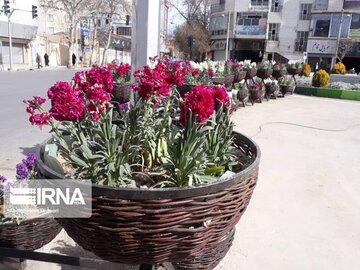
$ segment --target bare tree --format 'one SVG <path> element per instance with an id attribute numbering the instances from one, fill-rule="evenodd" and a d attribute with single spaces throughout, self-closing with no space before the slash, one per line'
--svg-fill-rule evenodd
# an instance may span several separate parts
<path id="1" fill-rule="evenodd" d="M 182 51 L 191 55 L 194 54 L 199 58 L 206 53 L 209 49 L 209 44 L 210 36 L 208 30 L 210 19 L 210 10 L 211 0 L 180 0 L 182 1 L 169 0 L 170 6 L 176 10 L 178 14 L 184 18 L 186 22 L 182 25 L 176 29 L 175 36 L 175 43 L 178 48 Z M 194 43 L 189 40 L 193 38 L 191 37 L 195 37 L 195 43 L 191 46 L 187 43 Z"/>
<path id="2" fill-rule="evenodd" d="M 199 22 L 195 21 L 190 24 L 185 23 L 177 28 L 175 32 L 175 44 L 179 49 L 181 51 L 190 55 L 190 58 L 195 58 L 200 61 L 202 57 L 209 49 L 209 37 L 210 39 L 209 33 L 205 27 Z M 188 44 L 191 42 L 193 44 Z"/>
<path id="3" fill-rule="evenodd" d="M 343 39 L 339 42 L 338 49 L 338 53 L 337 57 L 340 62 L 342 62 L 346 55 L 354 48 L 354 44 L 352 40 L 350 39 Z"/>
<path id="4" fill-rule="evenodd" d="M 68 57 L 68 66 L 71 66 L 72 59 L 72 55 L 74 52 L 74 42 L 77 37 L 75 35 L 77 26 L 82 17 L 90 15 L 93 11 L 89 10 L 89 0 L 40 0 L 39 2 L 42 7 L 46 10 L 55 10 L 63 12 L 69 17 L 68 26 L 68 44 L 69 48 Z"/>
<path id="5" fill-rule="evenodd" d="M 114 19 L 124 20 L 125 16 L 130 13 L 131 7 L 131 6 L 128 0 L 103 0 L 102 3 L 102 7 L 106 15 L 107 21 L 107 26 L 104 30 L 103 28 L 104 33 L 103 37 L 105 37 L 105 39 L 103 43 L 104 47 L 102 60 L 101 65 L 105 64 L 106 60 L 106 55 L 111 43 L 111 36 L 113 29 L 113 23 Z"/>

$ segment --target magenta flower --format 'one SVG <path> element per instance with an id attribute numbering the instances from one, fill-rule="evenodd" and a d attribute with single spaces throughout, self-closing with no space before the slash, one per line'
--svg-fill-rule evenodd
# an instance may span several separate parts
<path id="1" fill-rule="evenodd" d="M 211 88 L 203 85 L 196 85 L 190 92 L 186 93 L 184 99 L 184 103 L 181 104 L 180 109 L 181 109 L 180 116 L 180 122 L 184 125 L 186 121 L 188 110 L 191 110 L 196 117 L 197 122 L 202 124 L 206 122 L 213 113 L 214 109 L 214 94 Z"/>

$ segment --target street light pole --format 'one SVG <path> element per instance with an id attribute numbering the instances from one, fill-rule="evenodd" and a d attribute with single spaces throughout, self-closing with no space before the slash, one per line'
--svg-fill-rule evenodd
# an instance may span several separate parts
<path id="1" fill-rule="evenodd" d="M 228 56 L 229 44 L 229 40 L 230 24 L 230 10 L 228 13 L 227 29 L 226 47 L 225 57 L 225 61 L 228 60 Z"/>
<path id="2" fill-rule="evenodd" d="M 344 16 L 344 9 L 342 9 L 340 21 L 338 34 L 337 37 L 335 53 L 335 56 L 332 62 L 331 70 L 333 68 L 336 62 L 338 57 L 338 53 L 340 41 L 342 32 L 342 28 Z"/>
<path id="3" fill-rule="evenodd" d="M 12 13 L 13 15 L 14 10 L 12 10 L 10 14 L 8 16 L 8 29 L 9 45 L 9 66 L 10 64 L 9 70 L 11 71 L 13 70 L 12 61 L 13 63 L 12 58 L 12 37 L 11 20 L 10 20 Z"/>

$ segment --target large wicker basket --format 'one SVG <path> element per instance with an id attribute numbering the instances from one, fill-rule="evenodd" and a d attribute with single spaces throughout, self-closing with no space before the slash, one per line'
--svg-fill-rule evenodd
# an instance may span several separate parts
<path id="1" fill-rule="evenodd" d="M 260 152 L 255 143 L 243 135 L 235 133 L 235 145 L 244 168 L 234 176 L 225 180 L 202 186 L 191 188 L 144 189 L 114 188 L 106 186 L 93 185 L 92 191 L 93 201 L 92 217 L 88 219 L 62 219 L 58 220 L 69 235 L 83 248 L 90 251 L 105 260 L 130 264 L 137 264 L 141 263 L 154 264 L 164 262 L 178 262 L 201 259 L 208 258 L 208 252 L 217 248 L 220 242 L 229 234 L 240 219 L 250 201 L 257 180 L 260 157 Z M 57 179 L 63 177 L 46 166 L 42 161 L 43 144 L 37 151 L 37 160 L 40 173 L 48 179 Z M 216 258 L 209 258 L 212 262 Z"/>
<path id="2" fill-rule="evenodd" d="M 113 86 L 113 100 L 118 102 L 121 103 L 125 103 L 130 101 L 130 97 L 131 89 L 130 83 L 114 83 Z"/>
<path id="3" fill-rule="evenodd" d="M 249 99 L 252 105 L 254 105 L 255 101 L 260 101 L 258 102 L 262 103 L 265 93 L 265 90 L 263 89 L 259 90 L 253 89 L 249 89 Z"/>
<path id="4" fill-rule="evenodd" d="M 272 75 L 275 79 L 278 79 L 282 77 L 286 74 L 287 71 L 284 69 L 279 69 L 275 70 L 274 68 Z"/>
<path id="5" fill-rule="evenodd" d="M 235 75 L 233 74 L 228 74 L 226 75 L 225 76 L 225 81 L 224 83 L 226 88 L 227 88 L 233 85 Z"/>
<path id="6" fill-rule="evenodd" d="M 272 69 L 259 69 L 257 70 L 257 74 L 256 76 L 262 79 L 266 79 L 270 77 L 272 75 L 273 71 Z"/>
<path id="7" fill-rule="evenodd" d="M 270 85 L 266 84 L 265 87 L 265 95 L 268 101 L 271 97 L 272 95 L 276 100 L 279 92 L 279 85 Z"/>
<path id="8" fill-rule="evenodd" d="M 247 69 L 246 80 L 247 80 L 251 79 L 257 75 L 257 68 L 252 68 L 248 70 Z"/>
<path id="9" fill-rule="evenodd" d="M 247 72 L 248 71 L 240 71 L 239 73 L 235 73 L 234 79 L 234 83 L 237 83 L 245 79 Z"/>
<path id="10" fill-rule="evenodd" d="M 212 83 L 217 85 L 221 85 L 225 84 L 225 77 L 212 77 L 211 79 Z"/>
<path id="11" fill-rule="evenodd" d="M 0 246 L 3 247 L 15 248 L 23 250 L 32 251 L 40 248 L 48 243 L 54 239 L 60 231 L 61 227 L 54 219 L 46 218 L 35 218 L 31 219 L 25 220 L 18 225 L 15 223 L 11 223 L 0 225 Z"/>

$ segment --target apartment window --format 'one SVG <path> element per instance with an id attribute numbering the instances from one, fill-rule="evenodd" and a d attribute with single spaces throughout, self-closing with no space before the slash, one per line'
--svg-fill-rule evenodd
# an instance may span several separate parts
<path id="1" fill-rule="evenodd" d="M 131 36 L 131 27 L 117 27 L 116 32 L 116 34 L 121 35 L 127 36 Z"/>
<path id="2" fill-rule="evenodd" d="M 47 21 L 49 22 L 53 22 L 54 20 L 54 15 L 52 14 L 48 14 L 47 17 Z"/>
<path id="3" fill-rule="evenodd" d="M 254 6 L 268 6 L 269 4 L 269 0 L 251 0 L 251 5 Z"/>
<path id="4" fill-rule="evenodd" d="M 54 31 L 54 27 L 48 27 L 48 33 L 50 34 L 54 34 L 55 30 Z"/>
<path id="5" fill-rule="evenodd" d="M 65 23 L 66 22 L 70 22 L 70 16 L 69 15 L 65 15 L 64 18 Z"/>
<path id="6" fill-rule="evenodd" d="M 237 20 L 237 25 L 252 26 L 258 26 L 261 18 L 262 19 L 267 18 L 267 13 L 238 13 Z"/>
<path id="7" fill-rule="evenodd" d="M 297 31 L 297 38 L 295 44 L 295 51 L 302 52 L 306 51 L 306 46 L 308 38 L 308 32 L 303 31 L 299 31 L 298 33 Z"/>
<path id="8" fill-rule="evenodd" d="M 310 20 L 311 12 L 311 10 L 312 4 L 301 4 L 300 7 L 300 14 L 299 19 L 302 20 Z"/>
<path id="9" fill-rule="evenodd" d="M 269 40 L 278 41 L 279 39 L 279 25 L 281 24 L 269 24 L 269 29 L 268 38 Z"/>
<path id="10" fill-rule="evenodd" d="M 219 0 L 219 5 L 225 5 L 226 0 Z"/>
<path id="11" fill-rule="evenodd" d="M 210 27 L 211 35 L 226 35 L 227 33 L 227 26 L 228 16 L 215 16 L 210 18 Z"/>
<path id="12" fill-rule="evenodd" d="M 327 8 L 328 10 L 329 0 L 315 0 L 313 7 L 313 9 L 318 10 L 327 10 Z"/>
<path id="13" fill-rule="evenodd" d="M 271 12 L 280 12 L 280 9 L 281 7 L 279 2 L 281 1 L 279 0 L 272 0 L 271 8 Z"/>
<path id="14" fill-rule="evenodd" d="M 329 35 L 329 33 L 331 20 L 330 18 L 328 19 L 321 19 L 316 21 L 315 28 L 314 36 L 317 37 L 328 37 Z"/>
<path id="15" fill-rule="evenodd" d="M 101 19 L 97 19 L 97 27 L 101 27 Z"/>

